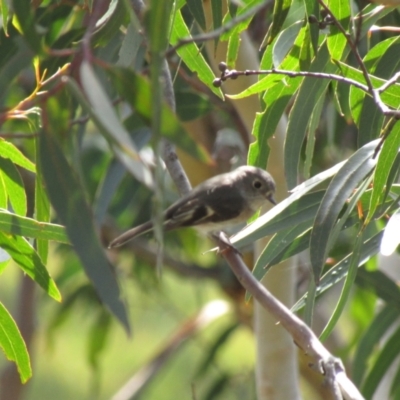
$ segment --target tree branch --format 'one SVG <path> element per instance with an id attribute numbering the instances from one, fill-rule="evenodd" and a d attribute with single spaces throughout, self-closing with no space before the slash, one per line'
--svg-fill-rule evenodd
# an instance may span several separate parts
<path id="1" fill-rule="evenodd" d="M 287 331 L 292 337 L 295 343 L 307 354 L 313 358 L 314 362 L 313 367 L 327 378 L 327 383 L 331 389 L 332 397 L 339 400 L 342 398 L 356 400 L 362 400 L 363 398 L 353 383 L 348 379 L 342 362 L 331 354 L 322 344 L 314 333 L 306 324 L 275 298 L 271 294 L 252 274 L 244 263 L 238 251 L 231 245 L 227 236 L 222 231 L 217 239 L 218 245 L 221 253 L 230 266 L 233 272 L 246 290 L 268 311 L 275 316 L 277 320 Z M 337 392 L 337 387 L 339 387 L 341 395 L 340 397 Z"/>

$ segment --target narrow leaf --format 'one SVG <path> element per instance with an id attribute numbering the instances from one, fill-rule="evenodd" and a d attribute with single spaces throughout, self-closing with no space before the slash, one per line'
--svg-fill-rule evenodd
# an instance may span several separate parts
<path id="1" fill-rule="evenodd" d="M 360 385 L 368 367 L 368 359 L 372 354 L 377 345 L 388 331 L 392 324 L 395 323 L 398 318 L 399 310 L 392 306 L 386 305 L 376 316 L 360 340 L 354 358 L 352 376 L 353 383 L 358 386 Z"/>
<path id="2" fill-rule="evenodd" d="M 341 293 L 340 297 L 334 311 L 325 327 L 322 332 L 320 336 L 320 340 L 323 341 L 329 336 L 339 319 L 344 309 L 351 292 L 356 275 L 361 255 L 361 250 L 363 242 L 363 231 L 360 231 L 357 236 L 355 242 L 354 246 L 354 250 L 350 260 L 348 271 Z"/>
<path id="3" fill-rule="evenodd" d="M 22 383 L 26 383 L 31 378 L 32 374 L 29 355 L 26 346 L 21 334 L 14 320 L 2 303 L 0 301 L 0 345 L 9 361 L 15 361 Z"/>
<path id="4" fill-rule="evenodd" d="M 40 285 L 51 297 L 58 301 L 61 301 L 61 295 L 54 281 L 50 276 L 46 268 L 43 264 L 39 256 L 27 240 L 22 237 L 8 234 L 0 231 L 0 247 L 2 247 L 30 278 Z"/>
<path id="5" fill-rule="evenodd" d="M 41 240 L 53 240 L 62 243 L 69 243 L 64 227 L 60 225 L 42 222 L 37 220 L 21 216 L 11 213 L 6 210 L 0 210 L 0 230 L 6 233 L 33 238 Z"/>
<path id="6" fill-rule="evenodd" d="M 318 283 L 323 266 L 329 250 L 330 238 L 340 212 L 352 192 L 360 182 L 375 166 L 375 161 L 371 157 L 376 147 L 378 141 L 374 141 L 363 147 L 353 154 L 341 168 L 332 180 L 322 201 L 320 207 L 316 216 L 310 242 L 310 258 L 316 283 Z"/>
<path id="7" fill-rule="evenodd" d="M 25 190 L 23 182 L 21 177 L 18 171 L 13 163 L 9 159 L 5 159 L 0 156 L 0 173 L 5 186 L 6 193 L 13 209 L 17 214 L 22 215 L 26 215 L 27 206 Z"/>
<path id="8" fill-rule="evenodd" d="M 13 144 L 7 141 L 0 137 L 0 156 L 4 158 L 10 159 L 13 163 L 18 165 L 34 173 L 36 169 L 34 164 L 30 160 L 24 156 L 20 150 Z"/>
<path id="9" fill-rule="evenodd" d="M 44 177 L 51 202 L 64 225 L 73 246 L 81 261 L 86 273 L 92 282 L 101 300 L 119 320 L 129 333 L 130 328 L 125 307 L 120 298 L 120 290 L 111 265 L 99 241 L 93 222 L 91 210 L 84 196 L 84 192 L 77 178 L 68 164 L 63 153 L 49 133 L 45 132 L 40 137 L 40 158 L 42 165 Z"/>

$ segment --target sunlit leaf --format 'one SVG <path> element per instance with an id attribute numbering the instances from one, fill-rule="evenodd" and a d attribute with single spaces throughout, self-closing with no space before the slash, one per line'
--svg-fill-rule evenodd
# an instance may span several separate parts
<path id="1" fill-rule="evenodd" d="M 0 245 L 11 257 L 29 277 L 42 287 L 51 297 L 58 301 L 61 301 L 61 295 L 54 281 L 50 276 L 42 261 L 37 253 L 27 240 L 22 237 L 5 233 L 0 230 Z"/>
<path id="2" fill-rule="evenodd" d="M 24 340 L 14 320 L 2 303 L 0 301 L 0 346 L 9 361 L 15 361 L 22 383 L 26 383 L 31 378 L 32 374 L 29 355 Z"/>

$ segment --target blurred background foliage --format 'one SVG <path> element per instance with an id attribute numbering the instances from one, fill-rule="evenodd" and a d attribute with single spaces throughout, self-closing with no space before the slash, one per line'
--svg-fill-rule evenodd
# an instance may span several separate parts
<path id="1" fill-rule="evenodd" d="M 240 31 L 247 31 L 259 53 L 264 69 L 295 58 L 294 70 L 307 70 L 325 45 L 326 56 L 358 69 L 354 54 L 342 43 L 324 45 L 334 35 L 329 24 L 311 24 L 311 8 L 319 21 L 327 22 L 326 14 L 316 2 L 286 1 L 237 1 L 212 0 L 212 27 L 205 19 L 202 3 L 196 0 L 152 1 L 142 10 L 140 2 L 124 0 L 72 1 L 1 1 L 0 62 L 0 173 L 0 248 L 0 301 L 6 308 L 2 312 L 3 329 L 15 329 L 5 310 L 14 318 L 28 349 L 34 377 L 23 387 L 8 352 L 1 359 L 1 399 L 109 399 L 133 376 L 139 388 L 134 398 L 159 399 L 256 399 L 254 380 L 254 339 L 252 333 L 252 302 L 244 302 L 245 293 L 222 259 L 208 250 L 213 246 L 190 229 L 166 234 L 164 238 L 163 269 L 157 268 L 157 244 L 149 236 L 137 240 L 118 250 L 103 250 L 119 232 L 148 220 L 160 203 L 169 204 L 179 197 L 167 172 L 159 182 L 154 177 L 162 137 L 173 143 L 193 185 L 246 161 L 249 134 L 232 104 L 212 82 L 214 78 L 208 54 L 201 42 L 166 50 L 188 36 L 215 29 L 254 9 L 237 27 L 210 39 L 229 41 L 226 63 L 234 68 Z M 326 343 L 332 352 L 340 356 L 369 399 L 399 350 L 393 346 L 399 333 L 395 332 L 388 349 L 377 345 L 396 319 L 400 301 L 396 279 L 378 269 L 379 243 L 369 252 L 360 241 L 369 256 L 353 259 L 353 264 L 361 266 L 344 313 Z M 329 82 L 316 103 L 307 103 L 304 120 L 296 128 L 308 133 L 287 150 L 286 158 L 296 145 L 299 164 L 286 169 L 289 187 L 330 168 L 378 137 L 387 122 L 372 103 L 344 82 Z M 398 69 L 398 31 L 376 28 L 400 26 L 399 10 L 362 2 L 342 0 L 341 5 L 350 13 L 340 21 L 346 29 L 362 32 L 357 45 L 363 57 L 376 46 L 366 63 L 371 73 L 388 80 Z M 361 232 L 368 238 L 383 230 L 390 215 L 397 214 L 399 189 L 394 183 L 399 172 L 398 129 L 393 122 L 393 155 L 388 159 L 386 195 L 374 204 L 383 212 L 367 226 L 361 225 L 371 203 L 367 171 L 351 189 L 362 188 L 364 210 L 349 212 L 354 221 L 339 235 L 317 279 L 356 248 L 354 238 Z M 289 90 L 268 94 L 263 87 L 257 90 L 265 111 L 276 106 L 276 123 L 284 112 L 302 113 L 296 105 L 296 87 L 304 86 L 305 78 L 280 78 L 269 87 Z M 165 50 L 174 86 L 176 117 L 152 80 L 153 67 L 161 69 Z M 316 303 L 313 328 L 320 333 L 337 303 L 340 291 L 337 284 Z M 319 398 L 319 379 L 310 372 L 304 359 L 301 363 L 303 398 Z M 258 139 L 248 159 L 261 166 L 268 158 L 267 138 L 255 123 L 253 133 Z M 304 255 L 299 266 L 298 299 L 307 291 L 312 262 Z M 312 226 L 312 220 L 285 245 L 283 240 L 275 263 L 283 259 L 293 241 L 293 254 L 301 250 L 300 238 Z M 23 381 L 30 378 L 29 359 L 22 348 L 15 353 Z M 393 84 L 387 105 L 398 109 L 399 85 Z M 397 371 L 391 385 L 393 396 L 400 391 Z M 153 197 L 154 188 L 161 185 L 162 199 Z M 321 178 L 319 189 L 327 193 L 328 184 Z M 23 347 L 18 332 L 10 341 Z M 344 76 L 361 81 L 359 77 L 343 70 Z M 255 263 L 251 255 L 244 254 L 250 266 Z M 288 217 L 299 217 L 294 206 Z M 330 277 L 326 287 L 337 283 Z M 384 304 L 377 315 L 377 302 Z M 163 115 L 158 132 L 156 121 Z M 360 13 L 364 18 L 349 20 Z M 244 238 L 251 244 L 255 236 Z M 157 114 L 154 103 L 161 103 Z"/>

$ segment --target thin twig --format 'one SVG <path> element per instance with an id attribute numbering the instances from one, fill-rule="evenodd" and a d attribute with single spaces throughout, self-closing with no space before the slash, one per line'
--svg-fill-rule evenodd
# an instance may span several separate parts
<path id="1" fill-rule="evenodd" d="M 234 18 L 225 24 L 218 28 L 209 32 L 190 37 L 184 38 L 179 40 L 177 44 L 169 49 L 166 53 L 166 57 L 168 57 L 176 52 L 180 48 L 186 45 L 194 43 L 200 43 L 218 38 L 223 34 L 227 32 L 232 29 L 240 23 L 273 4 L 273 0 L 267 0 L 251 8 L 242 14 Z"/>
<path id="2" fill-rule="evenodd" d="M 284 75 L 290 77 L 312 77 L 322 79 L 329 79 L 334 80 L 352 85 L 367 93 L 370 93 L 368 87 L 359 82 L 349 78 L 344 77 L 340 75 L 320 72 L 300 71 L 295 71 L 275 69 L 271 69 L 269 70 L 247 70 L 243 71 L 231 70 L 226 70 L 222 72 L 221 78 L 217 78 L 214 82 L 217 82 L 217 86 L 219 81 L 224 81 L 227 79 L 235 79 L 239 76 L 260 75 Z"/>

